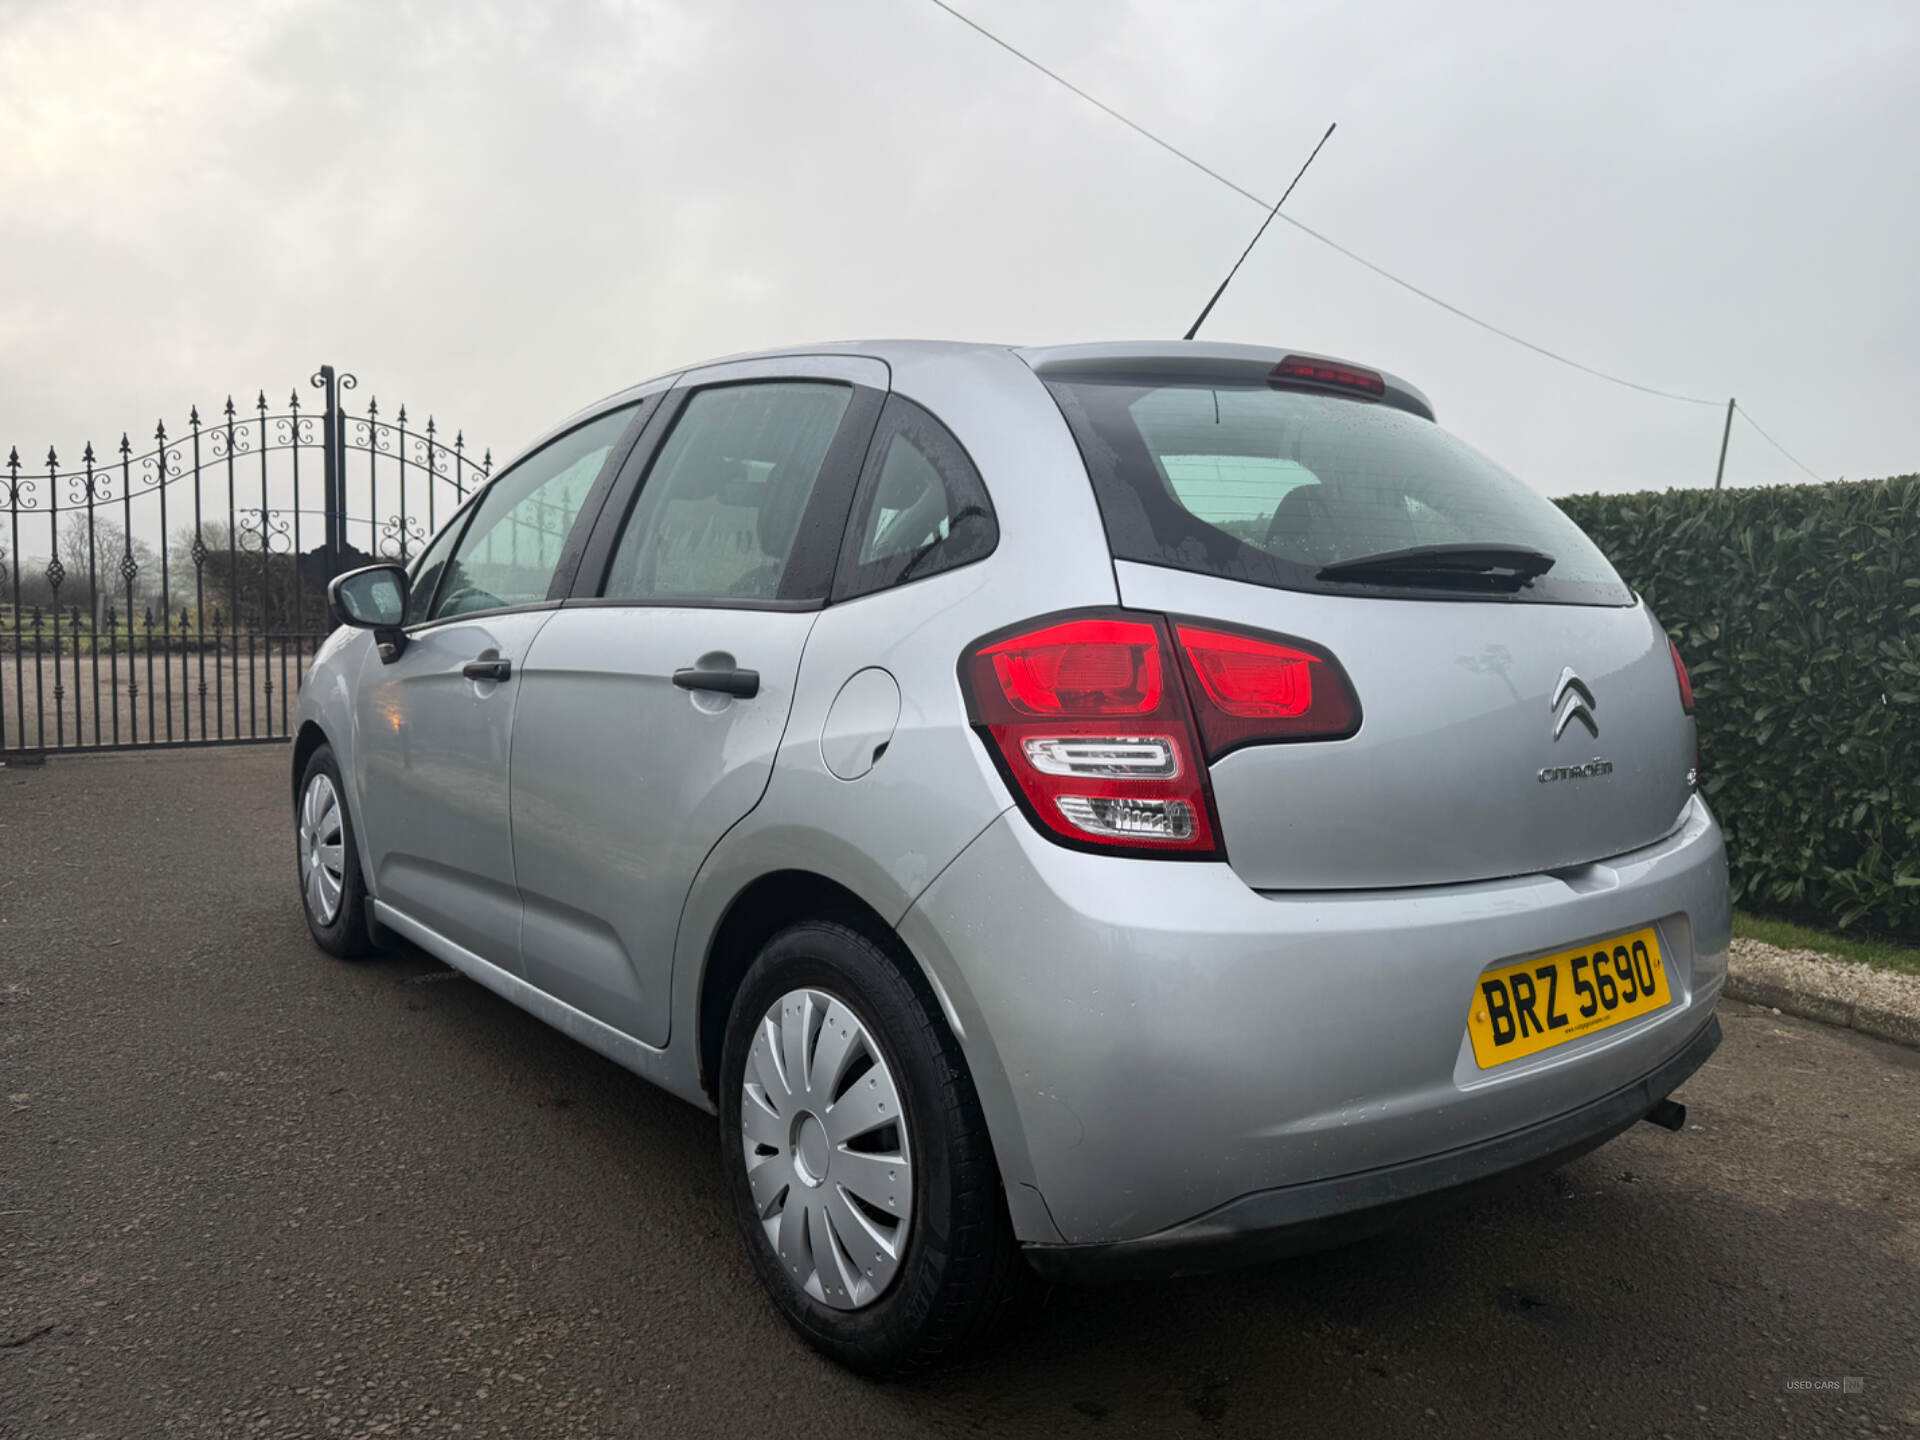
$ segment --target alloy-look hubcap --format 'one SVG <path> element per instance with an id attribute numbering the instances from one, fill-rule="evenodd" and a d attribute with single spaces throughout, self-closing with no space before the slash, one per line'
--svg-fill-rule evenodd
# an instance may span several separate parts
<path id="1" fill-rule="evenodd" d="M 330 778 L 325 773 L 313 776 L 302 800 L 298 827 L 301 881 L 308 910 L 320 926 L 330 925 L 338 914 L 343 892 L 343 818 L 338 795 Z"/>
<path id="2" fill-rule="evenodd" d="M 838 1310 L 862 1309 L 885 1292 L 898 1270 L 910 1229 L 913 1193 L 906 1119 L 895 1079 L 866 1025 L 844 1001 L 819 990 L 799 989 L 782 996 L 763 1016 L 748 1056 L 741 1100 L 741 1128 L 747 1175 L 756 1212 L 784 1270 L 807 1295 Z"/>

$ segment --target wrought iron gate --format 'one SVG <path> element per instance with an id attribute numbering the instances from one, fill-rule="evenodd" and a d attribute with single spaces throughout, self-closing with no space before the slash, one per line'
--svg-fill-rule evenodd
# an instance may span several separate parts
<path id="1" fill-rule="evenodd" d="M 472 458 L 460 432 L 447 444 L 432 417 L 413 430 L 403 405 L 387 420 L 372 397 L 363 415 L 347 414 L 341 400 L 358 386 L 355 376 L 323 365 L 309 382 L 324 395 L 317 415 L 294 388 L 284 411 L 273 412 L 262 390 L 249 414 L 228 398 L 218 419 L 204 422 L 195 406 L 183 428 L 156 427 L 153 449 L 137 455 L 124 434 L 115 455 L 100 457 L 89 443 L 78 467 L 63 467 L 51 448 L 42 467 L 9 452 L 0 486 L 0 759 L 18 760 L 50 752 L 285 740 L 299 679 L 329 629 L 323 589 L 331 576 L 379 558 L 408 559 L 491 469 L 491 453 Z"/>

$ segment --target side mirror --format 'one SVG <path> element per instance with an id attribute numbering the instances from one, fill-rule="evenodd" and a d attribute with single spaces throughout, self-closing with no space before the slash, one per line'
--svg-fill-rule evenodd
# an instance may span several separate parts
<path id="1" fill-rule="evenodd" d="M 383 662 L 390 663 L 405 649 L 406 639 L 402 626 L 406 623 L 410 580 L 403 566 L 382 563 L 340 575 L 330 582 L 327 593 L 330 613 L 337 624 L 374 631 Z"/>

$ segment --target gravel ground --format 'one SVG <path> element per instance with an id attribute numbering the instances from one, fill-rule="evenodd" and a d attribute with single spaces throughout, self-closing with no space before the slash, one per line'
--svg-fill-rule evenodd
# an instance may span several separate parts
<path id="1" fill-rule="evenodd" d="M 1725 1046 L 1680 1092 L 1691 1118 L 1679 1136 L 1646 1125 L 1489 1205 L 1325 1255 L 1216 1279 L 1057 1292 L 1034 1326 L 968 1368 L 917 1385 L 873 1386 L 832 1368 L 789 1335 L 760 1294 L 722 1203 L 714 1124 L 412 950 L 358 966 L 328 960 L 308 942 L 292 890 L 285 751 L 267 748 L 65 760 L 0 774 L 0 1437 L 543 1436 L 1727 1436 L 1915 1434 L 1920 1417 L 1920 1052 L 1738 1003 L 1724 1006 Z"/>
<path id="2" fill-rule="evenodd" d="M 1810 951 L 1785 949 L 1752 939 L 1734 939 L 1730 956 L 1728 995 L 1796 1015 L 1852 1028 L 1880 1038 L 1920 1046 L 1920 977 L 1879 970 Z"/>

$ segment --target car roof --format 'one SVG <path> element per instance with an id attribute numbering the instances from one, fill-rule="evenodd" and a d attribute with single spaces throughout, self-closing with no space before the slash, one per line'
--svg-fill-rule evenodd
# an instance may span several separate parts
<path id="1" fill-rule="evenodd" d="M 664 372 L 610 394 L 577 411 L 521 449 L 495 469 L 499 473 L 552 438 L 609 409 L 637 399 L 692 370 L 746 361 L 814 355 L 849 355 L 876 359 L 893 367 L 987 352 L 1013 355 L 1040 375 L 1073 373 L 1176 383 L 1240 371 L 1256 381 L 1282 359 L 1297 356 L 1373 370 L 1386 382 L 1385 402 L 1432 420 L 1437 417 L 1426 395 L 1407 381 L 1376 366 L 1308 350 L 1213 341 L 1156 340 L 1099 342 L 1035 347 L 983 342 L 895 338 L 827 341 L 742 352 L 703 359 Z"/>
<path id="2" fill-rule="evenodd" d="M 982 351 L 1011 352 L 1040 374 L 1071 370 L 1169 375 L 1202 374 L 1225 367 L 1258 366 L 1264 371 L 1291 355 L 1372 369 L 1386 381 L 1389 401 L 1433 419 L 1435 413 L 1427 396 L 1409 382 L 1378 367 L 1340 357 L 1295 348 L 1208 341 L 1161 340 L 1100 342 L 1033 347 L 979 342 L 897 338 L 831 341 L 737 353 L 705 360 L 667 372 L 644 385 L 693 369 L 735 362 L 813 354 L 861 355 L 893 364 Z"/>

